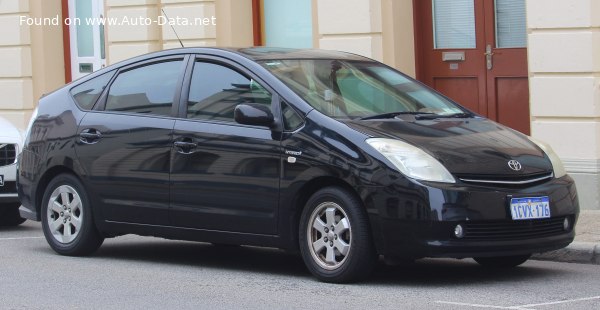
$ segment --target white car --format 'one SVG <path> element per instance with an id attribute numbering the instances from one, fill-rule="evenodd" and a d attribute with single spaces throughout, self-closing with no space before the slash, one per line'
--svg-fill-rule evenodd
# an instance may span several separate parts
<path id="1" fill-rule="evenodd" d="M 15 226 L 22 223 L 26 220 L 21 218 L 18 210 L 21 204 L 18 197 L 16 186 L 16 166 L 17 156 L 21 150 L 23 138 L 21 133 L 16 127 L 6 120 L 0 117 L 0 226 Z"/>

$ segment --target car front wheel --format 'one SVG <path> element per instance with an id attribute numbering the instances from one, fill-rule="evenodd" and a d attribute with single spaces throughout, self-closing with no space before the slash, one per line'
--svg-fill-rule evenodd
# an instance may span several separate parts
<path id="1" fill-rule="evenodd" d="M 42 202 L 42 225 L 44 234 L 47 241 L 54 251 L 62 255 L 77 256 L 88 255 L 96 251 L 103 241 L 103 238 L 97 230 L 94 223 L 93 219 L 91 206 L 87 195 L 81 182 L 73 176 L 68 174 L 64 174 L 56 177 L 51 181 L 46 189 Z"/>
<path id="2" fill-rule="evenodd" d="M 498 257 L 475 257 L 474 260 L 481 265 L 485 267 L 492 268 L 510 268 L 518 266 L 522 264 L 528 260 L 531 256 L 530 253 L 529 255 L 508 256 Z"/>
<path id="3" fill-rule="evenodd" d="M 356 281 L 366 278 L 372 271 L 377 257 L 373 246 L 366 213 L 360 202 L 353 194 L 346 190 L 338 187 L 328 187 L 317 192 L 308 200 L 301 217 L 299 233 L 300 250 L 304 261 L 310 272 L 323 282 L 344 283 Z"/>

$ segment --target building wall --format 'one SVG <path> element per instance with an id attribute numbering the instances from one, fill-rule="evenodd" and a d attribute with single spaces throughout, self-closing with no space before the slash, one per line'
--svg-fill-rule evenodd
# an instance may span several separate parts
<path id="1" fill-rule="evenodd" d="M 188 25 L 178 24 L 172 25 L 185 47 L 200 46 L 251 46 L 253 41 L 252 24 L 252 4 L 251 0 L 124 0 L 106 0 L 106 7 L 107 17 L 122 20 L 124 16 L 148 18 L 152 20 L 159 20 L 163 9 L 167 16 L 172 19 L 179 17 L 191 22 L 199 18 L 208 18 L 210 21 L 208 25 Z M 116 25 L 107 27 L 108 64 L 112 64 L 136 55 L 167 49 L 180 47 L 180 43 L 170 25 L 160 25 L 155 23 L 151 25 Z"/>
<path id="2" fill-rule="evenodd" d="M 60 15 L 60 1 L 46 1 L 0 1 L 0 28 L 4 30 L 0 38 L 0 93 L 3 97 L 0 101 L 0 114 L 21 129 L 26 127 L 37 99 L 44 93 L 51 91 L 64 83 L 64 68 L 61 26 L 29 26 L 25 23 L 21 26 L 21 17 L 30 18 Z"/>
<path id="3" fill-rule="evenodd" d="M 348 51 L 384 62 L 414 77 L 415 71 L 413 12 L 412 0 L 313 0 L 314 13 L 313 21 L 315 32 L 315 47 L 325 49 Z"/>
<path id="4" fill-rule="evenodd" d="M 531 105 L 532 135 L 551 144 L 563 161 L 569 174 L 575 178 L 582 208 L 600 210 L 600 1 L 592 0 L 565 1 L 561 0 L 527 0 L 527 8 Z"/>

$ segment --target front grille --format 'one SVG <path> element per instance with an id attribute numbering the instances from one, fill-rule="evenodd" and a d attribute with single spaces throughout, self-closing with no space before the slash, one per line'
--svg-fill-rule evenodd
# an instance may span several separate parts
<path id="1" fill-rule="evenodd" d="M 566 232 L 563 227 L 564 217 L 556 217 L 556 218 L 529 220 L 509 221 L 496 221 L 468 222 L 464 224 L 465 234 L 464 239 L 475 240 L 512 240 L 527 239 L 551 236 L 562 234 Z"/>
<path id="2" fill-rule="evenodd" d="M 0 186 L 0 194 L 13 194 L 17 193 L 16 184 L 17 183 L 13 181 L 9 182 L 5 181 L 3 186 Z"/>
<path id="3" fill-rule="evenodd" d="M 519 176 L 507 176 L 467 175 L 468 174 L 457 175 L 462 182 L 474 184 L 492 186 L 506 186 L 510 187 L 519 186 L 530 186 L 540 184 L 550 180 L 553 176 L 553 172 L 547 172 L 543 173 L 540 173 L 523 175 Z"/>
<path id="4" fill-rule="evenodd" d="M 15 163 L 16 157 L 16 148 L 15 144 L 4 144 L 0 143 L 0 166 L 6 166 Z"/>

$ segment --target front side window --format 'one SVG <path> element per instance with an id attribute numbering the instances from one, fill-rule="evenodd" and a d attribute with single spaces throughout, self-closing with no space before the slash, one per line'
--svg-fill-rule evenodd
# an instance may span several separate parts
<path id="1" fill-rule="evenodd" d="M 234 112 L 236 105 L 244 103 L 256 103 L 271 107 L 271 94 L 256 81 L 228 67 L 218 64 L 203 62 L 196 62 L 193 69 L 188 102 L 187 117 L 191 119 L 198 119 L 234 122 Z"/>
<path id="2" fill-rule="evenodd" d="M 70 93 L 81 108 L 85 110 L 91 110 L 103 91 L 113 75 L 114 71 L 106 73 L 89 80 L 71 89 Z"/>
<path id="3" fill-rule="evenodd" d="M 438 94 L 396 71 L 382 64 L 371 61 L 347 61 L 324 59 L 293 59 L 289 60 L 271 60 L 260 63 L 309 103 L 312 107 L 329 116 L 340 118 L 360 118 L 389 113 L 416 113 L 446 115 L 464 113 L 460 107 Z"/>
<path id="4" fill-rule="evenodd" d="M 113 111 L 154 115 L 170 116 L 178 80 L 182 67 L 182 60 L 173 60 L 164 62 L 156 63 L 137 68 L 120 73 L 110 87 L 105 108 L 106 111 Z"/>

